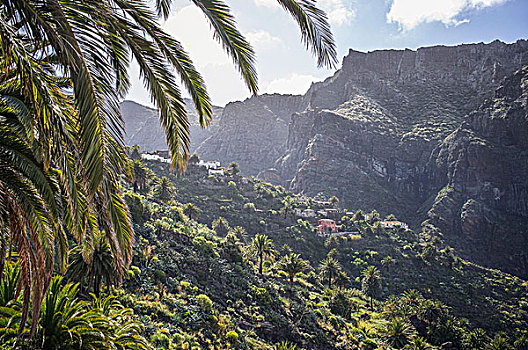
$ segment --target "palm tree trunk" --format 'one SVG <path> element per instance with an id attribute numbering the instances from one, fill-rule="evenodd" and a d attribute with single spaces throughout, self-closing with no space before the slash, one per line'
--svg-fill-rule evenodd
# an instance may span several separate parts
<path id="1" fill-rule="evenodd" d="M 263 272 L 263 258 L 262 254 L 259 258 L 259 273 L 262 274 Z"/>
<path id="2" fill-rule="evenodd" d="M 332 274 L 333 273 L 329 272 L 328 284 L 328 288 L 331 289 L 332 281 Z"/>

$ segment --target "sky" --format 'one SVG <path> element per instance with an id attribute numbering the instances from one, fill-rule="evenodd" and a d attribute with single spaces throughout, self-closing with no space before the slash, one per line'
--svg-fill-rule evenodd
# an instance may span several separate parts
<path id="1" fill-rule="evenodd" d="M 337 46 L 339 65 L 350 49 L 366 52 L 379 49 L 414 49 L 425 46 L 483 42 L 487 43 L 497 39 L 509 43 L 521 39 L 528 39 L 528 0 L 318 0 L 317 5 L 327 12 Z M 313 81 L 320 81 L 333 74 L 335 70 L 317 68 L 316 59 L 305 48 L 300 39 L 300 32 L 295 22 L 278 4 L 276 0 L 226 0 L 237 20 L 237 26 L 253 46 L 257 57 L 256 67 L 259 78 L 259 93 L 304 94 Z M 185 0 L 174 0 L 171 16 L 163 23 L 163 28 L 181 42 L 205 80 L 213 104 L 223 106 L 229 102 L 248 98 L 250 94 L 228 56 L 214 39 L 208 23 L 196 6 Z M 133 64 L 131 68 L 132 86 L 127 98 L 146 105 L 151 105 L 149 97 L 139 77 L 137 65 Z"/>

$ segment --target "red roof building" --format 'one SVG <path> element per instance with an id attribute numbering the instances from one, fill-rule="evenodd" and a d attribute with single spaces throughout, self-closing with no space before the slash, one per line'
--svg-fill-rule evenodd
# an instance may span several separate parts
<path id="1" fill-rule="evenodd" d="M 339 231 L 338 230 L 337 226 L 335 221 L 330 219 L 319 219 L 317 229 L 319 234 L 327 234 L 335 232 Z"/>

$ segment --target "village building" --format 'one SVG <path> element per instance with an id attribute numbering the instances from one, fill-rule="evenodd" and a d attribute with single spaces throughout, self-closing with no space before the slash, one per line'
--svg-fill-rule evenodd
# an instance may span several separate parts
<path id="1" fill-rule="evenodd" d="M 326 217 L 328 216 L 328 214 L 326 210 L 319 210 L 318 209 L 317 214 L 321 216 Z"/>
<path id="2" fill-rule="evenodd" d="M 208 171 L 208 175 L 219 176 L 223 176 L 225 175 L 224 170 L 223 168 L 215 169 L 217 168 L 213 169 L 209 168 Z"/>
<path id="3" fill-rule="evenodd" d="M 220 162 L 218 161 L 205 161 L 201 160 L 198 162 L 198 166 L 202 166 L 208 169 L 212 169 L 216 170 L 216 169 L 220 168 Z"/>
<path id="4" fill-rule="evenodd" d="M 408 229 L 408 225 L 406 223 L 399 221 L 393 220 L 391 221 L 381 221 L 381 224 L 385 229 L 400 228 Z"/>
<path id="5" fill-rule="evenodd" d="M 302 212 L 301 216 L 305 218 L 311 218 L 316 217 L 316 212 L 314 210 L 310 209 L 307 209 Z"/>
<path id="6" fill-rule="evenodd" d="M 335 221 L 330 219 L 319 219 L 318 222 L 317 230 L 319 235 L 325 236 L 334 233 L 338 231 L 338 226 L 337 226 Z"/>
<path id="7" fill-rule="evenodd" d="M 171 159 L 166 158 L 162 157 L 161 156 L 156 154 L 142 153 L 141 156 L 141 158 L 147 160 L 151 160 L 158 161 L 166 163 L 171 163 Z"/>

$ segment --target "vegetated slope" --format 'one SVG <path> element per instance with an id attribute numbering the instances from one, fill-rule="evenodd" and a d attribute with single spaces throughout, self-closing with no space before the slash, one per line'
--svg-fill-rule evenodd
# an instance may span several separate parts
<path id="1" fill-rule="evenodd" d="M 142 150 L 149 151 L 168 149 L 165 134 L 160 124 L 158 112 L 155 109 L 144 106 L 133 101 L 125 100 L 119 106 L 125 122 L 125 143 L 129 146 L 139 145 Z M 204 130 L 199 124 L 198 115 L 190 99 L 184 99 L 188 113 L 190 125 L 191 143 L 191 152 L 194 152 L 197 146 L 214 132 L 217 124 L 222 113 L 223 107 L 213 106 L 213 116 L 210 127 Z"/>
<path id="2" fill-rule="evenodd" d="M 430 221 L 446 233 L 446 238 L 463 256 L 470 257 L 476 262 L 489 266 L 499 267 L 507 271 L 524 277 L 528 276 L 528 167 L 527 163 L 528 147 L 528 65 L 506 79 L 496 91 L 494 96 L 469 115 L 459 128 L 445 139 L 435 151 L 431 166 L 439 176 L 447 175 L 446 186 L 438 195 L 429 213 Z"/>
<path id="3" fill-rule="evenodd" d="M 462 259 L 435 234 L 434 227 L 428 226 L 421 232 L 380 229 L 376 219 L 366 221 L 360 217 L 342 219 L 344 226 L 359 233 L 351 236 L 326 238 L 317 236 L 311 223 L 293 217 L 292 208 L 317 207 L 321 205 L 311 199 L 302 200 L 282 188 L 263 183 L 255 179 L 246 179 L 235 176 L 223 178 L 208 176 L 205 170 L 191 165 L 184 177 L 171 177 L 176 186 L 176 199 L 182 203 L 193 203 L 200 208 L 195 220 L 208 225 L 221 215 L 228 222 L 241 243 L 236 243 L 211 232 L 209 228 L 187 220 L 177 203 L 168 204 L 145 201 L 149 209 L 140 218 L 149 221 L 135 229 L 145 240 L 139 239 L 142 251 L 151 244 L 157 257 L 155 266 L 148 269 L 130 290 L 141 288 L 144 297 L 156 282 L 156 275 L 162 276 L 163 285 L 156 287 L 184 299 L 178 303 L 150 294 L 150 304 L 138 304 L 135 311 L 146 315 L 154 312 L 150 309 L 169 307 L 153 320 L 152 333 L 162 323 L 167 327 L 174 327 L 175 311 L 191 311 L 184 317 L 178 316 L 178 326 L 191 333 L 200 330 L 201 336 L 210 337 L 204 330 L 213 327 L 203 319 L 191 322 L 197 310 L 197 296 L 204 293 L 212 300 L 217 318 L 228 325 L 223 332 L 233 330 L 249 347 L 288 339 L 308 348 L 337 348 L 346 338 L 343 348 L 364 341 L 356 332 L 363 320 L 369 323 L 373 333 L 368 338 L 379 344 L 383 343 L 383 330 L 391 313 L 388 309 L 379 314 L 385 307 L 394 311 L 390 294 L 398 295 L 410 289 L 416 289 L 427 298 L 440 300 L 451 308 L 454 316 L 467 318 L 473 327 L 482 327 L 491 334 L 501 330 L 517 336 L 528 326 L 526 290 L 527 282 L 499 271 L 486 269 Z M 380 298 L 388 303 L 382 308 L 379 303 L 375 313 L 367 312 L 368 302 L 357 292 L 352 292 L 352 314 L 344 317 L 336 316 L 338 326 L 332 325 L 330 301 L 334 292 L 323 292 L 325 282 L 312 274 L 302 275 L 302 282 L 290 287 L 277 265 L 265 263 L 265 275 L 261 276 L 239 257 L 238 244 L 247 245 L 256 232 L 268 234 L 283 255 L 289 251 L 284 244 L 310 261 L 313 268 L 335 247 L 333 254 L 341 263 L 350 280 L 342 282 L 344 287 L 361 289 L 361 272 L 369 265 L 378 266 L 383 280 L 383 292 Z M 147 162 L 157 175 L 169 175 L 167 164 L 158 162 Z M 462 342 L 462 334 L 470 332 L 447 331 L 445 341 Z M 407 315 L 409 323 L 412 318 L 425 337 L 428 326 Z M 126 305 L 132 306 L 139 296 L 133 296 Z M 232 228 L 240 225 L 244 230 Z"/>

